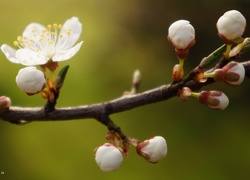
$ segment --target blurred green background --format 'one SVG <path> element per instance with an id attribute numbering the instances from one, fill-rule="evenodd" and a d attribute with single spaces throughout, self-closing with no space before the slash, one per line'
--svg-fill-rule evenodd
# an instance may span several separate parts
<path id="1" fill-rule="evenodd" d="M 110 173 L 102 172 L 95 163 L 93 149 L 105 142 L 106 127 L 92 119 L 57 122 L 35 122 L 22 126 L 14 125 L 0 120 L 0 170 L 5 175 L 0 175 L 0 179 L 51 180 L 58 179 L 62 180 L 75 179 L 141 179 L 148 180 L 153 179 L 184 180 L 222 180 L 249 179 L 250 173 L 250 124 L 248 111 L 250 106 L 249 95 L 250 79 L 245 79 L 243 85 L 236 87 L 230 87 L 224 84 L 217 84 L 205 88 L 223 90 L 230 99 L 230 106 L 225 111 L 214 111 L 200 104 L 193 98 L 184 103 L 176 97 L 167 101 L 137 108 L 133 110 L 110 116 L 122 129 L 126 135 L 143 140 L 155 135 L 160 135 L 166 138 L 168 145 L 168 153 L 166 158 L 157 164 L 150 164 L 136 154 L 134 148 L 130 149 L 129 155 L 117 171 Z M 196 45 L 192 48 L 185 65 L 186 72 L 192 69 L 202 58 L 221 45 L 222 41 L 217 37 L 215 25 L 218 18 L 227 10 L 236 9 L 242 12 L 249 23 L 250 17 L 250 0 L 203 0 L 199 1 L 191 0 L 187 1 L 181 0 L 170 1 L 164 0 L 104 0 L 22 0 L 18 1 L 0 0 L 0 44 L 6 43 L 11 45 L 29 23 L 36 22 L 46 25 L 52 23 L 63 23 L 67 19 L 73 16 L 78 16 L 83 25 L 83 31 L 80 40 L 85 40 L 82 48 L 71 60 L 61 63 L 60 67 L 70 64 L 70 68 L 58 102 L 58 107 L 74 106 L 97 103 L 110 100 L 119 97 L 126 90 L 130 89 L 132 73 L 136 69 L 140 69 L 142 76 L 141 92 L 170 82 L 172 67 L 177 63 L 172 46 L 167 39 L 167 31 L 170 24 L 179 19 L 188 19 L 196 29 Z M 40 107 L 45 104 L 45 100 L 39 95 L 29 97 L 17 88 L 15 82 L 15 77 L 19 69 L 23 66 L 10 63 L 0 52 L 0 95 L 5 95 L 11 97 L 13 106 L 25 106 Z M 244 36 L 250 36 L 250 29 L 246 29 Z"/>

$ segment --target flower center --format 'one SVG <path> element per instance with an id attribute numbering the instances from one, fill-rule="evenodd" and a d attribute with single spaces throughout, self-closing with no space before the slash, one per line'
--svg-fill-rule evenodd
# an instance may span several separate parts
<path id="1" fill-rule="evenodd" d="M 48 28 L 41 29 L 40 31 L 36 29 L 35 28 L 31 30 L 30 35 L 29 37 L 23 36 L 25 37 L 19 36 L 18 36 L 16 41 L 14 41 L 14 45 L 20 48 L 27 48 L 42 54 L 46 57 L 50 59 L 55 55 L 56 51 L 56 45 L 59 39 L 60 39 L 64 36 L 63 35 L 61 32 L 59 35 L 59 31 L 61 31 L 62 27 L 62 25 L 60 24 L 56 24 L 56 23 L 52 25 L 50 24 L 46 27 Z M 66 31 L 66 35 L 70 35 L 71 31 L 71 29 L 69 29 Z"/>

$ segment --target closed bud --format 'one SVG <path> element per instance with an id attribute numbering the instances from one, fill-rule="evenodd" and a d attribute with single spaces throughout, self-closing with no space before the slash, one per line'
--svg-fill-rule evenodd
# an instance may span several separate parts
<path id="1" fill-rule="evenodd" d="M 182 101 L 186 101 L 188 98 L 189 97 L 192 95 L 192 90 L 188 87 L 184 87 L 180 90 L 179 91 L 178 95 Z"/>
<path id="2" fill-rule="evenodd" d="M 243 82 L 245 75 L 245 69 L 243 65 L 241 63 L 235 62 L 231 61 L 233 62 L 230 62 L 225 66 L 221 69 L 223 69 L 227 72 L 226 77 L 226 83 L 233 85 L 239 85 Z"/>
<path id="3" fill-rule="evenodd" d="M 228 98 L 223 92 L 219 91 L 203 91 L 198 94 L 198 96 L 199 102 L 206 105 L 211 108 L 217 110 L 223 110 L 227 107 L 229 103 L 229 99 Z"/>
<path id="4" fill-rule="evenodd" d="M 167 153 L 167 145 L 166 141 L 163 137 L 159 136 L 156 136 L 152 138 L 144 141 L 144 142 L 139 143 L 136 148 L 138 154 L 146 159 L 148 162 L 155 163 L 159 162 L 161 159 L 165 158 L 165 157 Z"/>
<path id="5" fill-rule="evenodd" d="M 195 43 L 195 32 L 194 28 L 190 23 L 189 21 L 185 20 L 179 20 L 171 24 L 168 30 L 168 38 L 175 48 L 176 55 L 180 58 L 185 59 L 185 58 L 188 54 L 190 47 L 192 47 Z"/>
<path id="6" fill-rule="evenodd" d="M 8 108 L 11 106 L 11 102 L 10 98 L 9 98 L 5 96 L 1 96 L 0 99 L 0 114 L 5 112 L 10 109 Z"/>
<path id="7" fill-rule="evenodd" d="M 181 64 L 176 64 L 173 68 L 172 74 L 172 78 L 174 82 L 177 82 L 181 80 L 184 74 L 184 68 L 179 65 Z"/>
<path id="8" fill-rule="evenodd" d="M 241 35 L 242 36 L 245 30 L 246 26 L 246 20 L 245 18 L 239 11 L 235 10 L 231 10 L 224 13 L 224 15 L 219 18 L 216 25 L 218 32 L 219 37 L 223 39 L 224 40 L 226 44 L 238 43 L 242 41 Z"/>
<path id="9" fill-rule="evenodd" d="M 233 85 L 239 85 L 243 82 L 245 75 L 245 70 L 244 66 L 240 63 L 232 61 L 225 66 L 221 69 L 219 69 L 215 70 L 214 75 L 215 82 L 216 81 L 222 81 L 228 84 Z"/>
<path id="10" fill-rule="evenodd" d="M 43 90 L 46 85 L 46 81 L 44 73 L 42 71 L 38 70 L 34 67 L 28 67 L 20 69 L 16 77 L 16 82 L 19 89 L 20 89 L 29 95 L 33 95 L 40 92 L 42 90 Z"/>
<path id="11" fill-rule="evenodd" d="M 122 150 L 118 147 L 117 147 L 110 143 L 106 143 L 103 145 L 98 147 L 95 151 L 95 160 L 97 164 L 103 172 L 104 171 L 108 171 L 106 172 L 113 171 L 119 168 L 123 160 L 123 155 Z"/>

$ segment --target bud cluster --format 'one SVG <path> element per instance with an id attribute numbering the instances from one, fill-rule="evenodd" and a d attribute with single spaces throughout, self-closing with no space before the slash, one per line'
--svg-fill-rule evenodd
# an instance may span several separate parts
<path id="1" fill-rule="evenodd" d="M 96 148 L 94 152 L 95 152 L 95 161 L 102 171 L 107 171 L 107 172 L 116 170 L 120 167 L 123 160 L 123 156 L 127 156 L 128 152 L 129 146 L 130 145 L 135 147 L 138 154 L 139 155 L 145 158 L 148 162 L 152 163 L 156 163 L 158 162 L 166 156 L 167 152 L 167 145 L 166 141 L 163 137 L 159 136 L 155 136 L 149 139 L 142 142 L 141 142 L 136 139 L 132 138 L 128 138 L 123 142 L 123 146 L 121 149 L 119 146 L 119 141 L 120 139 L 116 133 L 115 135 L 112 131 L 112 133 L 108 133 L 107 140 L 108 138 L 110 142 L 102 145 Z"/>
<path id="2" fill-rule="evenodd" d="M 241 50 L 248 46 L 250 42 L 249 38 L 242 39 L 242 36 L 245 30 L 246 26 L 246 21 L 243 15 L 239 11 L 235 10 L 230 10 L 225 13 L 219 18 L 217 22 L 216 27 L 218 31 L 218 36 L 224 41 L 226 45 L 219 48 L 207 57 L 203 58 L 200 64 L 193 72 L 198 72 L 193 79 L 199 83 L 207 82 L 208 78 L 212 78 L 216 82 L 223 82 L 230 85 L 234 86 L 239 85 L 243 82 L 245 75 L 245 69 L 243 65 L 239 62 L 231 61 L 230 58 L 239 54 Z M 179 60 L 179 64 L 175 65 L 173 69 L 172 75 L 173 83 L 181 81 L 184 74 L 183 62 L 187 55 L 190 48 L 194 43 L 195 32 L 191 24 L 187 21 L 183 20 L 180 20 L 173 23 L 169 28 L 168 34 L 168 38 L 175 48 L 175 52 Z M 193 92 L 190 88 L 186 87 L 182 87 L 178 92 L 178 96 L 185 102 L 190 96 L 196 97 L 200 103 L 204 104 L 213 109 L 219 110 L 217 109 L 223 110 L 227 107 L 229 103 L 229 99 L 223 92 L 215 90 L 213 91 L 203 91 L 199 93 Z M 224 57 L 228 62 L 221 68 L 213 68 L 209 69 L 209 66 L 213 65 L 217 61 Z M 232 44 L 236 44 L 235 48 L 231 50 Z M 182 52 L 187 52 L 184 56 Z"/>

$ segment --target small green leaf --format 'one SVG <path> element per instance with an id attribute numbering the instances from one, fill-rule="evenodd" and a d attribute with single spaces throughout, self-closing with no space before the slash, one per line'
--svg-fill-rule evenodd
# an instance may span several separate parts
<path id="1" fill-rule="evenodd" d="M 60 90 L 63 85 L 67 72 L 69 68 L 69 65 L 68 65 L 64 67 L 63 67 L 60 72 L 59 72 L 55 82 L 55 91 L 60 91 Z"/>
<path id="2" fill-rule="evenodd" d="M 203 71 L 207 70 L 216 62 L 222 57 L 224 52 L 225 52 L 226 48 L 227 45 L 225 44 L 223 45 L 217 49 L 208 56 L 202 59 L 202 62 L 201 60 L 199 67 L 200 65 L 200 67 Z"/>

